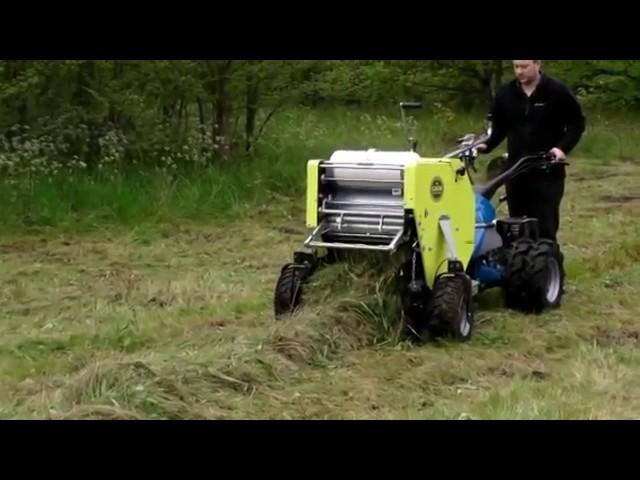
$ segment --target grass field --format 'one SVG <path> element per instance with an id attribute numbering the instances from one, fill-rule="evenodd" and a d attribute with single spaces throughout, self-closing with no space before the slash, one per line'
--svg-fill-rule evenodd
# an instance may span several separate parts
<path id="1" fill-rule="evenodd" d="M 640 418 L 640 321 L 640 162 L 633 162 L 632 141 L 608 144 L 603 138 L 586 144 L 573 161 L 563 209 L 561 240 L 567 258 L 568 286 L 563 309 L 534 318 L 503 310 L 499 295 L 490 291 L 481 296 L 475 336 L 469 344 L 439 343 L 418 346 L 397 335 L 399 323 L 392 300 L 384 295 L 384 266 L 349 264 L 324 271 L 310 291 L 310 307 L 295 319 L 277 324 L 272 317 L 272 293 L 279 270 L 306 238 L 300 173 L 282 163 L 293 152 L 274 148 L 261 172 L 258 190 L 242 177 L 204 176 L 171 192 L 159 187 L 148 191 L 174 200 L 159 204 L 122 179 L 121 195 L 87 180 L 84 209 L 76 200 L 70 217 L 70 191 L 31 184 L 30 224 L 25 223 L 26 204 L 6 186 L 3 195 L 16 199 L 15 208 L 5 209 L 0 245 L 0 418 L 325 419 L 571 419 Z M 326 138 L 338 138 L 336 123 L 327 122 L 335 131 L 321 131 L 299 163 L 322 153 Z M 359 141 L 385 131 L 384 120 L 373 118 Z M 226 206 L 220 207 L 219 197 L 205 195 L 214 181 L 229 193 Z M 237 200 L 243 191 L 252 193 L 246 206 Z M 188 210 L 190 190 L 193 204 L 209 206 Z M 104 191 L 91 199 L 92 185 Z M 49 194 L 44 197 L 34 194 L 33 187 Z"/>

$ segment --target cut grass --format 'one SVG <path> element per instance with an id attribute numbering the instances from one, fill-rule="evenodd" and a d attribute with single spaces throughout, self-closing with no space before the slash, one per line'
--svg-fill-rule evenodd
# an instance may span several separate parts
<path id="1" fill-rule="evenodd" d="M 280 204 L 269 214 L 216 227 L 193 224 L 71 234 L 6 235 L 2 240 L 0 354 L 0 415 L 4 418 L 93 418 L 116 419 L 161 418 L 368 418 L 479 418 L 640 418 L 640 408 L 632 401 L 640 392 L 637 346 L 640 335 L 640 269 L 637 265 L 638 206 L 627 202 L 633 213 L 613 208 L 598 216 L 583 213 L 598 209 L 600 194 L 621 189 L 629 192 L 639 168 L 626 163 L 613 169 L 624 176 L 599 179 L 605 170 L 576 161 L 575 174 L 581 181 L 570 182 L 563 210 L 565 226 L 561 236 L 568 258 L 569 274 L 568 293 L 562 309 L 537 317 L 504 311 L 498 291 L 487 292 L 480 297 L 476 334 L 469 344 L 442 342 L 418 346 L 398 334 L 402 326 L 389 281 L 395 266 L 370 259 L 339 264 L 320 272 L 307 290 L 307 307 L 290 321 L 273 322 L 271 302 L 276 274 L 304 238 L 302 210 Z M 272 220 L 285 210 L 293 217 L 275 225 Z"/>

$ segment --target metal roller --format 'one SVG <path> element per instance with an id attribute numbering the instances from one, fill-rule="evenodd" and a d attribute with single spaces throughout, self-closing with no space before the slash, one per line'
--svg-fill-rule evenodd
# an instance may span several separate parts
<path id="1" fill-rule="evenodd" d="M 418 160 L 418 154 L 411 152 L 379 152 L 371 150 L 368 151 L 339 151 L 334 153 L 328 161 L 319 164 L 320 180 L 322 184 L 323 198 L 319 210 L 321 221 L 319 226 L 307 241 L 307 246 L 349 249 L 350 245 L 361 250 L 366 244 L 368 249 L 374 250 L 393 251 L 402 237 L 405 229 L 404 203 L 403 198 L 405 164 Z M 329 237 L 332 242 L 325 242 Z"/>
<path id="2" fill-rule="evenodd" d="M 374 191 L 385 191 L 402 186 L 404 165 L 408 162 L 416 159 L 417 155 L 410 152 L 399 152 L 397 153 L 371 151 L 336 151 L 327 162 L 323 163 L 322 181 L 333 185 L 338 188 L 356 190 L 366 190 L 370 193 Z"/>

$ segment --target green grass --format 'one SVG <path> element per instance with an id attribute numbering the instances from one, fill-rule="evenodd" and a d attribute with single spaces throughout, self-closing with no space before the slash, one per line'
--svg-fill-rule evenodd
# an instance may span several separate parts
<path id="1" fill-rule="evenodd" d="M 306 109 L 285 111 L 269 125 L 254 155 L 248 158 L 242 155 L 211 167 L 140 170 L 107 167 L 92 174 L 83 173 L 18 179 L 4 178 L 0 183 L 0 228 L 5 231 L 44 230 L 89 230 L 107 226 L 128 226 L 176 223 L 187 221 L 223 221 L 251 214 L 270 214 L 273 204 L 283 204 L 304 194 L 305 163 L 312 158 L 327 158 L 336 149 L 361 149 L 370 148 L 407 149 L 397 111 L 364 112 L 336 108 L 324 111 Z M 640 134 L 632 128 L 633 116 L 604 116 L 595 113 L 590 116 L 589 130 L 575 153 L 576 158 L 585 159 L 597 166 L 607 166 L 615 162 L 640 158 Z M 443 115 L 438 112 L 427 111 L 417 114 L 417 135 L 421 142 L 420 151 L 426 156 L 440 156 L 454 147 L 456 138 L 464 133 L 481 131 L 484 116 L 480 113 Z M 487 159 L 481 158 L 481 168 Z"/>
<path id="2" fill-rule="evenodd" d="M 186 173 L 172 181 L 160 172 L 95 179 L 76 177 L 55 183 L 34 182 L 21 189 L 2 188 L 3 201 L 18 193 L 19 200 L 1 212 L 0 259 L 0 418 L 208 418 L 359 418 L 371 419 L 640 418 L 640 385 L 638 345 L 640 337 L 640 239 L 639 163 L 618 157 L 596 157 L 608 147 L 588 142 L 574 158 L 563 206 L 561 237 L 569 272 L 568 291 L 562 310 L 529 317 L 504 310 L 498 291 L 481 295 L 475 337 L 466 345 L 442 342 L 419 346 L 399 335 L 402 324 L 389 278 L 395 266 L 367 258 L 320 271 L 307 291 L 307 308 L 289 322 L 273 322 L 271 302 L 278 270 L 304 242 L 304 162 L 334 149 L 375 139 L 391 145 L 396 133 L 381 120 L 364 123 L 358 113 L 328 112 L 319 117 L 307 112 L 282 117 L 271 126 L 254 166 L 230 164 L 221 171 Z"/>
<path id="3" fill-rule="evenodd" d="M 260 160 L 253 160 L 239 166 L 213 167 L 195 172 L 187 170 L 168 173 L 160 170 L 150 171 L 121 172 L 108 175 L 75 174 L 68 177 L 39 178 L 17 184 L 0 183 L 0 201 L 4 207 L 0 212 L 0 226 L 8 230 L 21 230 L 25 228 L 89 229 L 102 225 L 119 225 L 158 224 L 186 220 L 229 219 L 251 209 L 257 209 L 278 197 L 277 190 L 285 189 L 292 196 L 301 190 L 299 182 L 293 183 L 285 174 L 279 175 L 278 164 L 269 163 L 268 157 Z"/>

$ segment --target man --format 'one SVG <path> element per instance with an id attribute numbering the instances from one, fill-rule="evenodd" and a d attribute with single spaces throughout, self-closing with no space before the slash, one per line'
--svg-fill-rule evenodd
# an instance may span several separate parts
<path id="1" fill-rule="evenodd" d="M 549 152 L 559 164 L 547 171 L 533 171 L 519 176 L 506 185 L 509 215 L 513 217 L 529 217 L 539 219 L 540 237 L 557 242 L 557 234 L 560 223 L 560 206 L 564 193 L 566 173 L 563 163 L 581 139 L 585 129 L 585 120 L 581 107 L 573 94 L 563 83 L 543 73 L 541 60 L 514 60 L 513 65 L 516 79 L 498 89 L 491 111 L 493 131 L 488 143 L 477 146 L 480 153 L 491 153 L 506 137 L 508 141 L 508 158 L 506 169 L 513 165 L 524 156 L 542 152 Z"/>

